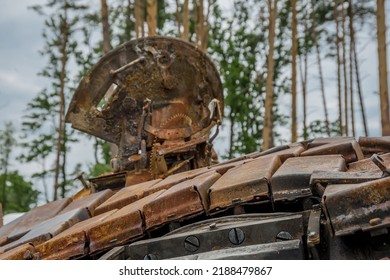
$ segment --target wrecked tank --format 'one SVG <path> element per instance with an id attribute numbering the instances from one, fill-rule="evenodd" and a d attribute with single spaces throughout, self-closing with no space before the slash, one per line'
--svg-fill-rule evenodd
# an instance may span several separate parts
<path id="1" fill-rule="evenodd" d="M 0 227 L 0 259 L 128 259 L 132 260 L 177 259 L 385 259 L 390 257 L 390 137 L 362 137 L 355 139 L 350 137 L 320 138 L 276 147 L 269 150 L 256 152 L 219 163 L 212 144 L 218 133 L 223 114 L 223 90 L 217 70 L 211 60 L 206 55 L 189 43 L 176 39 L 164 37 L 150 37 L 130 41 L 107 54 L 93 67 L 80 83 L 70 104 L 66 119 L 74 128 L 115 144 L 118 150 L 111 162 L 112 172 L 84 181 L 84 189 L 72 197 L 61 199 L 35 208 L 10 223 Z"/>

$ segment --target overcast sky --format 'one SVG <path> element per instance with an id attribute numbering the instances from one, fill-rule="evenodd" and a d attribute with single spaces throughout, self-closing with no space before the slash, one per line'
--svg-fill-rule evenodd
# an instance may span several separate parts
<path id="1" fill-rule="evenodd" d="M 35 12 L 27 8 L 28 6 L 47 2 L 43 0 L 2 0 L 0 12 L 0 128 L 6 120 L 13 121 L 20 129 L 20 121 L 27 103 L 45 86 L 46 80 L 36 75 L 45 65 L 45 61 L 38 52 L 42 48 L 44 43 L 41 35 L 43 27 L 43 17 L 38 16 Z M 375 36 L 375 31 L 369 30 L 361 31 L 357 30 L 358 39 L 362 41 L 359 45 L 360 56 L 362 60 L 361 68 L 367 113 L 369 117 L 369 125 L 370 135 L 377 136 L 380 132 L 379 97 L 373 93 L 378 92 L 377 69 L 377 58 Z M 329 115 L 332 120 L 336 119 L 337 109 L 337 92 L 335 79 L 336 75 L 333 61 L 324 61 L 324 69 L 326 81 L 326 91 L 328 95 Z M 313 96 L 310 98 L 309 119 L 323 119 L 318 82 L 316 79 L 318 71 L 314 63 L 310 63 L 309 86 L 309 94 Z M 70 156 L 72 162 L 92 161 L 92 149 L 90 143 L 84 141 L 81 145 L 73 147 Z M 281 99 L 283 109 L 287 115 L 291 109 L 289 103 L 290 96 L 287 95 Z M 24 174 L 29 175 L 37 166 L 26 165 L 19 169 Z M 359 112 L 356 112 L 358 125 L 357 130 L 358 136 L 362 134 Z M 299 107 L 299 121 L 303 120 L 302 115 Z M 386 5 L 390 4 L 388 0 Z"/>

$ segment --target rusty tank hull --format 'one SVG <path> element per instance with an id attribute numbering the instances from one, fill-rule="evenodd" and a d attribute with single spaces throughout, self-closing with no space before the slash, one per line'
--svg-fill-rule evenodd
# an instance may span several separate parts
<path id="1" fill-rule="evenodd" d="M 73 197 L 52 202 L 38 207 L 0 228 L 0 259 L 127 259 L 131 260 L 196 259 L 384 259 L 390 258 L 390 137 L 363 137 L 356 139 L 349 137 L 319 138 L 277 147 L 220 163 L 216 161 L 212 144 L 216 134 L 210 135 L 211 128 L 220 126 L 223 114 L 223 100 L 222 85 L 215 67 L 207 56 L 188 43 L 167 37 L 152 37 L 132 41 L 114 50 L 100 60 L 81 82 L 72 100 L 66 119 L 75 128 L 118 145 L 118 152 L 112 159 L 112 172 L 84 182 L 85 189 Z"/>

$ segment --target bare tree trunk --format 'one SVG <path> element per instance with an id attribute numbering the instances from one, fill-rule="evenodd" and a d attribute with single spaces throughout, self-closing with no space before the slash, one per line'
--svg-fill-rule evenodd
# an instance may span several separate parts
<path id="1" fill-rule="evenodd" d="M 351 22 L 350 29 L 351 35 L 350 33 L 351 39 L 352 49 L 353 53 L 355 70 L 357 88 L 359 100 L 362 117 L 364 131 L 364 135 L 368 137 L 368 130 L 366 118 L 364 105 L 363 98 L 360 81 L 359 65 L 357 55 L 356 47 L 356 43 L 354 34 L 353 19 L 353 14 L 352 12 L 350 18 Z M 351 0 L 350 3 L 352 5 Z"/>
<path id="2" fill-rule="evenodd" d="M 353 47 L 352 32 L 353 26 L 352 28 L 353 23 L 352 6 L 351 0 L 349 0 L 348 3 L 348 11 L 347 9 L 349 20 L 350 37 L 349 56 L 349 60 L 350 90 L 350 104 L 351 120 L 352 136 L 355 137 L 355 126 L 354 105 L 354 97 L 353 76 Z"/>
<path id="3" fill-rule="evenodd" d="M 155 36 L 157 31 L 157 0 L 147 0 L 147 16 L 148 32 L 148 36 Z"/>
<path id="4" fill-rule="evenodd" d="M 104 53 L 107 53 L 112 49 L 110 41 L 110 27 L 108 19 L 108 9 L 106 0 L 101 0 L 101 18 L 102 24 L 103 44 L 103 49 Z"/>
<path id="5" fill-rule="evenodd" d="M 131 0 L 129 0 L 127 1 L 126 16 L 126 37 L 125 35 L 126 41 L 132 40 L 131 39 L 131 21 L 132 9 L 132 5 Z"/>
<path id="6" fill-rule="evenodd" d="M 0 229 L 3 225 L 3 214 L 2 205 L 0 202 Z"/>
<path id="7" fill-rule="evenodd" d="M 268 67 L 268 71 L 266 83 L 266 88 L 265 111 L 264 126 L 262 135 L 263 141 L 263 150 L 267 150 L 273 146 L 273 122 L 272 118 L 273 96 L 273 82 L 274 60 L 274 50 L 275 30 L 277 11 L 277 0 L 268 0 L 269 14 L 269 34 L 268 38 L 269 42 L 268 58 L 267 63 Z"/>
<path id="8" fill-rule="evenodd" d="M 322 62 L 320 52 L 320 48 L 318 42 L 317 32 L 316 27 L 316 20 L 314 16 L 312 18 L 312 23 L 313 39 L 315 47 L 316 53 L 317 62 L 318 66 L 320 83 L 322 100 L 324 112 L 325 122 L 326 132 L 329 137 L 330 135 L 329 120 L 327 106 L 325 90 L 323 77 L 322 66 Z M 315 8 L 314 1 L 311 1 L 312 5 L 313 13 Z"/>
<path id="9" fill-rule="evenodd" d="M 180 11 L 180 7 L 179 0 L 176 0 L 176 18 L 178 30 L 178 37 L 181 37 L 181 22 Z"/>
<path id="10" fill-rule="evenodd" d="M 54 191 L 53 200 L 58 200 L 59 176 L 61 165 L 61 154 L 63 150 L 64 119 L 65 109 L 65 89 L 66 71 L 66 67 L 68 60 L 68 56 L 67 52 L 68 46 L 68 33 L 67 12 L 65 8 L 63 19 L 61 25 L 61 44 L 61 60 L 60 83 L 60 90 L 59 94 L 60 100 L 60 106 L 58 118 L 58 125 L 56 151 L 55 167 L 54 184 Z"/>
<path id="11" fill-rule="evenodd" d="M 346 42 L 345 37 L 346 33 L 345 28 L 345 9 L 343 4 L 342 6 L 341 14 L 342 16 L 342 34 L 343 32 L 342 40 L 343 66 L 344 86 L 344 105 L 345 125 L 345 135 L 348 136 L 349 134 L 349 128 L 348 107 L 348 81 L 347 76 L 346 55 Z"/>
<path id="12" fill-rule="evenodd" d="M 186 41 L 190 40 L 189 39 L 189 4 L 189 0 L 184 0 L 183 9 L 183 33 L 181 34 L 181 38 Z"/>
<path id="13" fill-rule="evenodd" d="M 386 38 L 386 24 L 385 9 L 384 0 L 377 0 L 377 13 L 376 11 L 377 19 L 377 29 L 378 51 L 378 56 L 379 64 L 378 62 L 379 78 L 380 104 L 381 115 L 381 119 L 382 135 L 386 136 L 390 135 L 390 127 L 389 98 L 388 91 L 387 68 L 387 61 Z"/>
<path id="14" fill-rule="evenodd" d="M 301 55 L 299 56 L 300 60 L 300 76 L 302 88 L 303 104 L 303 136 L 304 140 L 307 140 L 308 136 L 307 125 L 307 99 L 306 101 L 307 95 L 307 72 L 308 67 L 307 50 L 305 45 L 303 56 L 304 54 L 303 63 L 304 65 L 302 70 L 302 60 Z M 305 21 L 305 26 L 304 33 L 307 34 L 307 24 Z"/>
<path id="15" fill-rule="evenodd" d="M 340 47 L 339 30 L 338 7 L 339 1 L 335 0 L 334 14 L 334 18 L 336 25 L 336 42 L 337 62 L 337 76 L 338 96 L 338 111 L 339 131 L 340 135 L 343 135 L 343 118 L 342 101 L 341 80 L 341 63 L 339 45 Z"/>
<path id="16" fill-rule="evenodd" d="M 297 142 L 297 73 L 296 75 L 297 68 L 296 64 L 297 50 L 297 19 L 296 0 L 291 0 L 292 16 L 292 82 L 291 86 L 292 86 L 291 90 L 292 98 L 291 124 L 291 143 Z"/>
<path id="17" fill-rule="evenodd" d="M 143 37 L 145 36 L 144 29 L 144 0 L 135 0 L 135 6 L 134 10 L 135 16 L 135 32 L 136 38 Z"/>

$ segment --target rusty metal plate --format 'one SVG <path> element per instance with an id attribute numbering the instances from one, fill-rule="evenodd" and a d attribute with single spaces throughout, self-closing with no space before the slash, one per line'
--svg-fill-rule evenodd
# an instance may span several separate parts
<path id="1" fill-rule="evenodd" d="M 94 214 L 95 208 L 97 207 L 105 201 L 115 193 L 112 190 L 108 189 L 106 190 L 92 194 L 86 197 L 84 197 L 74 201 L 61 211 L 60 214 L 65 213 L 72 210 L 80 208 L 86 208 L 92 217 Z"/>
<path id="2" fill-rule="evenodd" d="M 100 215 L 96 216 L 78 223 L 54 237 L 44 243 L 40 244 L 35 248 L 38 253 L 39 259 L 55 259 L 62 260 L 82 256 L 89 253 L 87 231 L 103 220 L 117 211 L 118 210 L 113 210 Z"/>
<path id="3" fill-rule="evenodd" d="M 300 155 L 301 157 L 321 155 L 326 155 L 339 154 L 344 156 L 346 163 L 350 163 L 356 161 L 364 159 L 363 154 L 359 145 L 355 140 L 339 140 L 341 141 L 336 141 L 321 145 L 307 150 Z"/>
<path id="4" fill-rule="evenodd" d="M 348 166 L 348 171 L 346 172 L 358 172 L 363 173 L 367 172 L 369 173 L 374 172 L 382 174 L 382 172 L 380 168 L 372 161 L 373 160 L 369 158 L 367 159 L 366 159 L 351 163 Z M 383 154 L 379 156 L 384 160 L 384 162 L 390 163 L 390 153 L 386 153 L 388 154 Z"/>
<path id="5" fill-rule="evenodd" d="M 218 250 L 175 258 L 171 258 L 170 260 L 239 260 L 304 260 L 305 258 L 303 246 L 302 241 L 299 239 L 295 240 L 290 240 L 282 242 L 278 242 L 245 246 L 237 248 L 230 248 Z"/>
<path id="6" fill-rule="evenodd" d="M 231 169 L 226 172 L 210 189 L 210 212 L 218 211 L 224 208 L 243 203 L 256 202 L 269 198 L 269 188 L 268 184 L 269 180 L 273 174 L 280 166 L 281 162 L 278 156 L 264 156 Z"/>
<path id="7" fill-rule="evenodd" d="M 6 252 L 2 254 L 0 253 L 0 260 L 27 260 L 36 259 L 36 255 L 37 255 L 35 248 L 30 244 L 24 244 L 22 245 L 17 247 Z"/>
<path id="8" fill-rule="evenodd" d="M 271 243 L 279 241 L 282 243 L 286 240 L 299 239 L 304 235 L 302 215 L 298 214 L 284 215 L 279 215 L 275 217 L 264 218 L 264 215 L 250 214 L 248 215 L 240 215 L 213 219 L 195 224 L 187 226 L 185 230 L 179 227 L 178 232 L 174 231 L 165 236 L 148 240 L 138 241 L 129 245 L 129 259 L 134 260 L 139 260 L 151 255 L 158 259 L 166 259 L 183 256 L 212 251 L 224 248 L 242 248 L 249 245 Z"/>
<path id="9" fill-rule="evenodd" d="M 326 188 L 323 198 L 322 203 L 325 207 L 327 216 L 331 223 L 335 236 L 340 236 L 352 234 L 359 230 L 368 231 L 373 231 L 390 226 L 390 177 L 378 180 L 359 184 L 331 185 Z"/>
<path id="10" fill-rule="evenodd" d="M 162 225 L 168 222 L 179 221 L 185 217 L 194 216 L 204 212 L 207 207 L 204 203 L 208 203 L 208 189 L 222 176 L 216 172 L 209 172 L 198 176 L 190 180 L 185 181 L 172 187 L 152 201 L 145 205 L 143 211 L 144 213 L 146 229 L 154 228 Z"/>
<path id="11" fill-rule="evenodd" d="M 154 180 L 126 187 L 120 190 L 115 194 L 96 208 L 94 214 L 97 215 L 115 209 L 119 209 L 135 201 L 144 197 L 144 193 L 150 194 L 154 191 L 158 191 L 160 189 L 152 188 L 153 186 L 161 181 L 161 179 Z"/>
<path id="12" fill-rule="evenodd" d="M 166 120 L 165 116 L 180 113 L 185 113 L 195 122 L 192 126 L 193 134 L 208 126 L 210 118 L 209 102 L 215 98 L 221 103 L 221 115 L 223 115 L 223 94 L 221 82 L 215 66 L 207 56 L 193 45 L 178 39 L 158 36 L 132 40 L 118 47 L 103 57 L 82 80 L 69 106 L 66 121 L 71 122 L 73 127 L 90 134 L 116 144 L 120 146 L 122 131 L 123 116 L 129 121 L 129 132 L 133 123 L 140 123 L 142 107 L 132 110 L 133 104 L 142 104 L 146 98 L 154 102 L 153 110 L 155 115 L 153 127 L 162 127 L 161 124 Z M 101 113 L 96 109 L 110 87 L 114 83 L 125 90 L 116 92 L 103 108 Z M 191 102 L 197 102 L 195 107 Z M 173 109 L 178 109 L 174 113 Z M 166 106 L 171 104 L 175 106 Z"/>
<path id="13" fill-rule="evenodd" d="M 242 157 L 241 160 L 236 161 L 234 160 L 230 160 L 217 165 L 214 165 L 210 167 L 209 168 L 210 171 L 215 171 L 221 174 L 222 175 L 226 173 L 229 169 L 242 165 L 253 160 L 254 159 L 249 159 L 245 157 Z"/>
<path id="14" fill-rule="evenodd" d="M 197 176 L 205 173 L 209 171 L 210 170 L 207 167 L 201 168 L 188 171 L 175 174 L 169 176 L 160 182 L 156 184 L 153 188 L 158 189 L 167 189 L 186 180 L 192 179 Z"/>
<path id="15" fill-rule="evenodd" d="M 26 243 L 31 243 L 35 246 L 44 242 L 57 235 L 73 225 L 79 222 L 90 218 L 88 211 L 84 208 L 79 208 L 56 216 L 48 220 L 42 222 L 34 226 L 29 232 L 19 239 L 4 246 L 0 248 L 0 250 L 8 251 L 9 250 Z"/>
<path id="16" fill-rule="evenodd" d="M 335 136 L 337 137 L 322 137 L 316 138 L 309 142 L 307 146 L 308 149 L 310 149 L 323 145 L 333 143 L 347 142 L 355 140 L 355 138 L 353 137 Z"/>
<path id="17" fill-rule="evenodd" d="M 95 191 L 99 192 L 106 189 L 117 189 L 125 187 L 127 171 L 124 172 L 118 172 L 113 174 L 103 175 L 93 178 L 87 179 L 93 184 Z"/>
<path id="18" fill-rule="evenodd" d="M 310 185 L 312 186 L 318 183 L 324 186 L 335 184 L 354 184 L 366 182 L 382 178 L 382 172 L 342 172 L 314 171 L 310 179 Z"/>
<path id="19" fill-rule="evenodd" d="M 325 156 L 315 156 L 291 158 L 287 159 L 272 177 L 270 182 L 274 201 L 276 202 L 283 201 L 293 201 L 299 198 L 311 196 L 310 183 L 310 178 L 313 172 L 317 170 L 322 171 L 346 171 L 346 165 L 343 157 L 339 155 L 327 155 Z"/>
<path id="20" fill-rule="evenodd" d="M 164 190 L 160 190 L 160 191 L 136 201 L 122 208 L 106 218 L 96 225 L 88 230 L 87 235 L 90 241 L 89 247 L 90 253 L 92 253 L 119 245 L 134 239 L 141 237 L 144 233 L 142 213 L 143 206 L 155 200 L 166 191 Z"/>
<path id="21" fill-rule="evenodd" d="M 366 155 L 370 155 L 376 153 L 389 153 L 390 151 L 390 136 L 383 136 L 381 137 L 360 137 L 359 139 L 359 143 L 364 154 Z"/>
<path id="22" fill-rule="evenodd" d="M 282 163 L 287 159 L 293 157 L 297 157 L 301 155 L 306 149 L 305 148 L 302 144 L 298 143 L 295 144 L 290 146 L 286 145 L 287 146 L 282 146 L 283 148 L 276 149 L 271 149 L 263 152 L 258 155 L 261 156 L 270 155 L 275 156 L 279 156 L 280 159 Z M 288 147 L 286 148 L 283 147 Z M 259 157 L 254 157 L 257 158 Z"/>
<path id="23" fill-rule="evenodd" d="M 71 202 L 71 199 L 65 197 L 64 199 L 51 202 L 41 206 L 35 208 L 8 224 L 0 228 L 0 246 L 10 242 L 14 241 L 24 235 L 28 232 L 36 225 L 55 216 Z"/>

